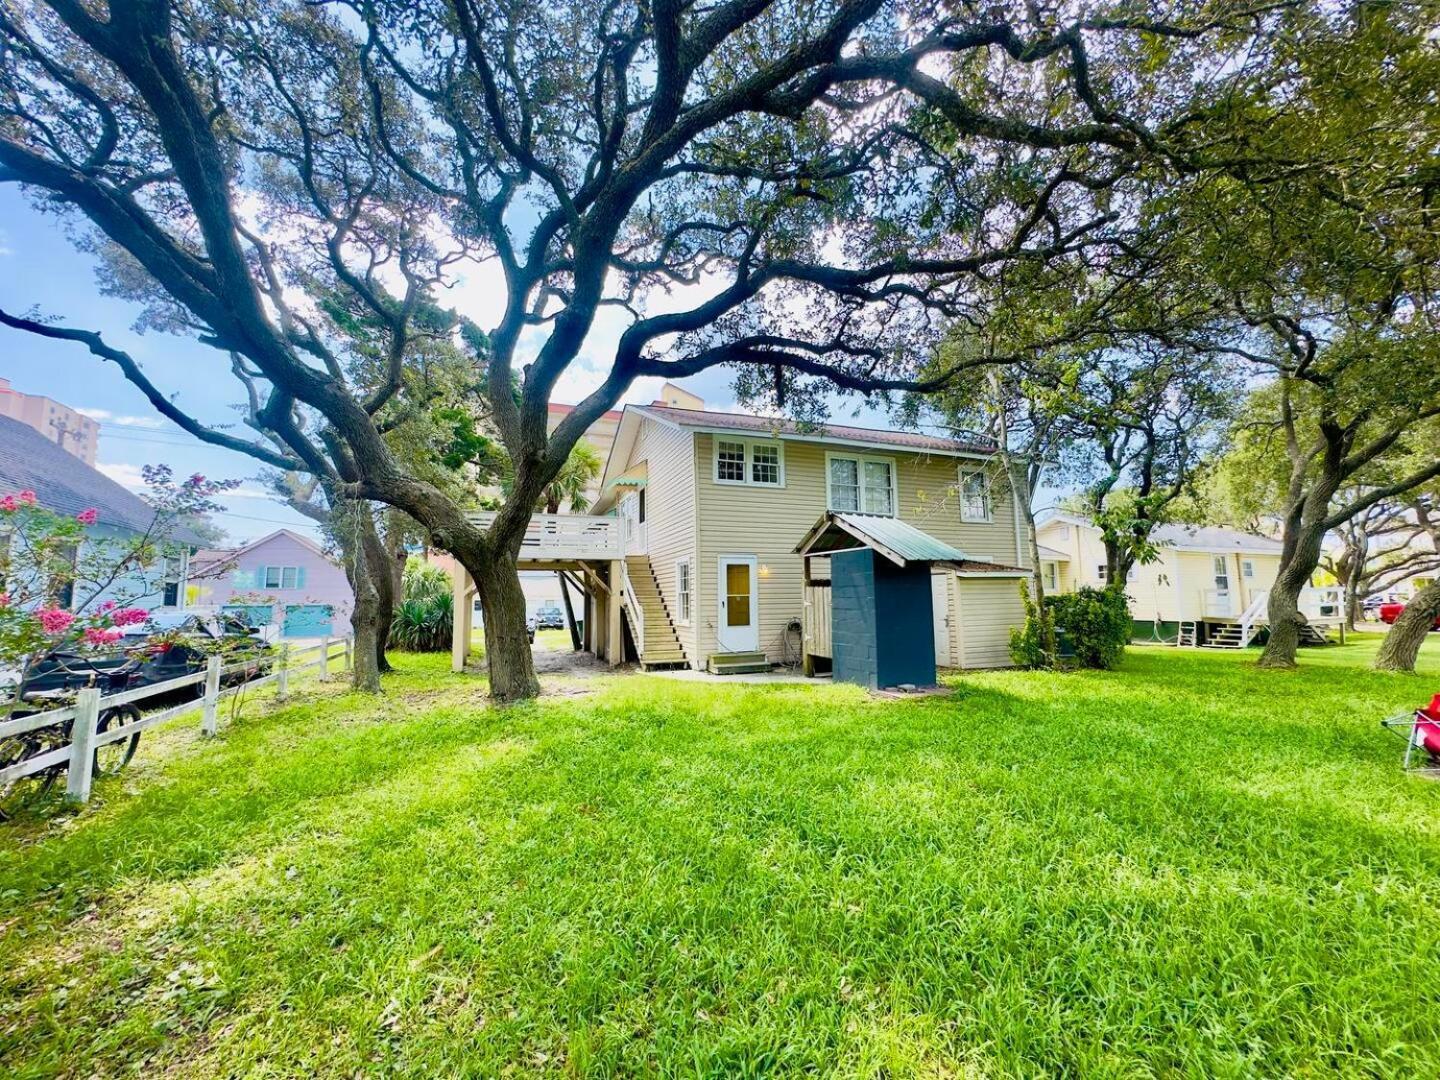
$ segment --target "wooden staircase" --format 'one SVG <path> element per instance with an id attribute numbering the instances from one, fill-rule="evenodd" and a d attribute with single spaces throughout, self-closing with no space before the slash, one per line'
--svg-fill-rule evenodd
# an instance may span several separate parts
<path id="1" fill-rule="evenodd" d="M 640 619 L 636 620 L 627 607 L 626 612 L 640 657 L 640 664 L 645 669 L 682 666 L 688 663 L 647 556 L 629 556 L 625 560 L 629 591 L 640 608 Z"/>
<path id="2" fill-rule="evenodd" d="M 1248 643 L 1245 639 L 1245 634 L 1240 625 L 1231 623 L 1220 626 L 1218 630 L 1209 637 L 1203 647 L 1215 649 L 1243 649 Z"/>

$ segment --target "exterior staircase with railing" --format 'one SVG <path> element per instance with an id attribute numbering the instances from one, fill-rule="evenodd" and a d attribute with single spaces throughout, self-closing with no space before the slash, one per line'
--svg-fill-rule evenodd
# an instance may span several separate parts
<path id="1" fill-rule="evenodd" d="M 621 590 L 622 608 L 629 621 L 642 668 L 650 668 L 683 666 L 688 662 L 647 556 L 628 556 L 623 561 Z"/>

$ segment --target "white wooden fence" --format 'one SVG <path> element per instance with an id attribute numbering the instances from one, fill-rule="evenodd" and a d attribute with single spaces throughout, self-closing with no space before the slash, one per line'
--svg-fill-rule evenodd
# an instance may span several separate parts
<path id="1" fill-rule="evenodd" d="M 143 730 L 199 708 L 202 713 L 201 732 L 208 737 L 217 734 L 218 702 L 244 691 L 274 682 L 280 701 L 287 697 L 289 676 L 317 667 L 328 676 L 332 659 L 340 659 L 346 672 L 352 666 L 352 638 L 328 639 L 295 651 L 282 644 L 272 673 L 221 690 L 222 677 L 254 666 L 255 658 L 223 667 L 220 655 L 211 655 L 204 671 L 102 697 L 98 688 L 79 689 L 75 705 L 0 722 L 0 739 L 71 721 L 70 743 L 0 769 L 0 784 L 64 764 L 67 770 L 67 798 L 76 802 L 87 802 L 91 793 L 95 750 L 105 745 L 131 738 Z M 139 721 L 103 732 L 96 731 L 100 714 L 107 709 L 173 692 L 203 682 L 204 697 L 143 715 Z M 318 652 L 318 656 L 296 664 L 295 658 Z M 332 651 L 338 644 L 342 652 Z"/>

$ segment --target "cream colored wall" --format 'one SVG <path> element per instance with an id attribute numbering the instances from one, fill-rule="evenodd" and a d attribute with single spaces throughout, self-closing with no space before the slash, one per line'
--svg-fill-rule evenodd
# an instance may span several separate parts
<path id="1" fill-rule="evenodd" d="M 1019 578 L 977 578 L 952 575 L 953 582 L 951 592 L 955 602 L 952 620 L 952 656 L 958 655 L 958 666 L 965 668 L 989 668 L 1010 666 L 1009 637 L 1011 628 L 1023 624 L 1025 618 Z M 957 626 L 959 641 L 955 642 Z"/>
<path id="2" fill-rule="evenodd" d="M 990 524 L 961 523 L 957 493 L 959 459 L 949 457 L 853 448 L 788 440 L 784 442 L 784 486 L 776 488 L 714 483 L 713 434 L 694 434 L 698 522 L 696 577 L 696 656 L 701 659 L 716 651 L 718 560 L 721 555 L 754 555 L 762 569 L 758 581 L 759 646 L 773 661 L 781 658 L 781 635 L 788 621 L 801 619 L 803 610 L 803 576 L 801 560 L 792 550 L 826 509 L 826 452 L 850 452 L 895 459 L 900 518 L 974 557 L 1025 565 L 1024 545 L 1018 542 L 1013 507 L 1007 494 L 998 494 Z M 650 486 L 656 487 L 652 460 Z"/>
<path id="3" fill-rule="evenodd" d="M 1106 562 L 1104 546 L 1098 529 L 1059 521 L 1051 521 L 1037 528 L 1037 539 L 1041 545 L 1068 554 L 1069 564 L 1061 564 L 1062 579 L 1061 591 L 1070 592 L 1082 586 L 1100 587 L 1103 583 L 1096 570 Z"/>
<path id="4" fill-rule="evenodd" d="M 646 525 L 650 563 L 672 621 L 679 618 L 676 581 L 678 561 L 689 557 L 692 563 L 692 578 L 698 576 L 695 558 L 696 477 L 691 433 L 646 419 L 643 423 L 626 468 L 646 462 Z M 676 622 L 676 631 L 687 658 L 695 665 L 700 661 L 695 648 L 695 626 L 699 615 L 698 596 L 692 591 L 694 616 L 688 626 Z"/>

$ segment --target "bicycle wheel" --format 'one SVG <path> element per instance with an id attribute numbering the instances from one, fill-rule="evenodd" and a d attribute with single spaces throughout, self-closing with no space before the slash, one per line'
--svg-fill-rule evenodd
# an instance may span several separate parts
<path id="1" fill-rule="evenodd" d="M 0 820 L 8 819 L 15 813 L 40 800 L 51 788 L 63 770 L 64 765 L 56 765 L 24 777 L 0 782 Z M 49 730 L 43 729 L 39 732 L 27 733 L 4 740 L 0 745 L 0 767 L 8 767 L 52 750 L 59 745 L 49 737 Z"/>
<path id="2" fill-rule="evenodd" d="M 134 755 L 140 738 L 140 733 L 136 732 L 130 736 L 97 748 L 95 752 L 94 774 L 98 776 L 112 777 L 118 774 Z M 127 728 L 141 720 L 141 713 L 135 705 L 128 703 L 105 710 L 97 720 L 97 734 Z"/>

